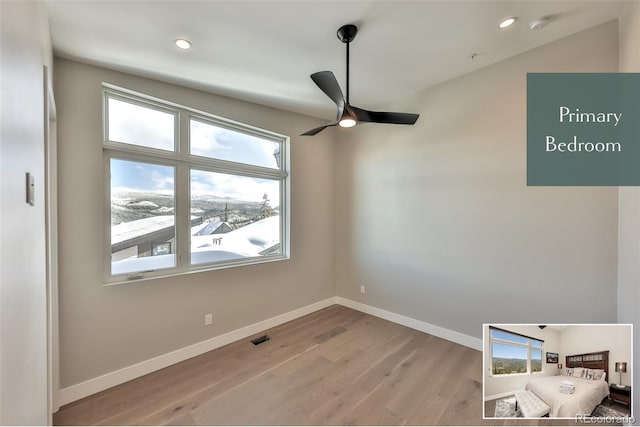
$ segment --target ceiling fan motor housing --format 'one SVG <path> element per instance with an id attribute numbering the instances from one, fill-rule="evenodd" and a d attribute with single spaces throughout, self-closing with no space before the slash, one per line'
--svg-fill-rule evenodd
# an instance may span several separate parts
<path id="1" fill-rule="evenodd" d="M 348 24 L 343 26 L 338 29 L 337 34 L 338 39 L 345 43 L 349 43 L 354 40 L 357 33 L 358 29 L 354 24 Z"/>

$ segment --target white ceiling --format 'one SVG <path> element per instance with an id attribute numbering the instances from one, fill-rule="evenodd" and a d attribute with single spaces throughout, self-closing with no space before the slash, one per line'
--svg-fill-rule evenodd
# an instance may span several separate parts
<path id="1" fill-rule="evenodd" d="M 180 84 L 240 99 L 329 119 L 334 117 L 334 105 L 315 85 L 308 76 L 313 72 L 327 70 L 334 72 L 344 91 L 345 81 L 345 47 L 336 37 L 336 31 L 342 24 L 355 23 L 361 29 L 351 47 L 351 103 L 362 108 L 379 109 L 391 104 L 396 104 L 417 91 L 618 17 L 624 2 L 616 0 L 542 1 L 443 0 L 421 1 L 302 1 L 169 1 L 90 1 L 48 0 L 52 39 L 56 55 Z M 542 16 L 552 16 L 552 22 L 543 30 L 529 31 L 529 22 Z M 185 37 L 192 41 L 193 49 L 181 52 L 171 42 L 177 37 Z M 502 31 L 496 28 L 500 20 L 509 16 L 520 17 L 515 25 Z M 473 53 L 479 54 L 473 62 L 468 57 Z"/>

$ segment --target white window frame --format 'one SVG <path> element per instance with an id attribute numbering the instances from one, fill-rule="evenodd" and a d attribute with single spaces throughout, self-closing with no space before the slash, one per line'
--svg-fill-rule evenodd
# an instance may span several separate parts
<path id="1" fill-rule="evenodd" d="M 209 113 L 106 83 L 103 83 L 103 152 L 105 176 L 104 183 L 104 204 L 105 208 L 104 235 L 104 284 L 116 284 L 235 267 L 251 265 L 290 259 L 290 194 L 289 153 L 290 137 L 214 115 Z M 190 169 L 230 174 L 240 176 L 279 180 L 280 200 L 280 253 L 212 263 L 191 265 L 190 234 Z M 175 244 L 176 268 L 116 275 L 111 275 L 111 190 L 110 167 L 111 159 L 143 162 L 175 167 L 174 193 L 175 217 Z M 213 125 L 275 142 L 280 145 L 281 164 L 279 169 L 275 169 L 198 156 L 190 154 L 190 120 L 193 118 Z M 175 115 L 174 130 L 175 152 L 108 140 L 109 119 L 108 110 L 109 97 Z"/>
<path id="2" fill-rule="evenodd" d="M 489 340 L 490 362 L 490 376 L 499 377 L 531 375 L 535 375 L 543 373 L 544 369 L 544 340 L 527 336 L 519 333 L 496 327 L 490 326 L 489 329 Z M 493 343 L 508 345 L 514 347 L 525 348 L 527 351 L 527 359 L 526 363 L 527 369 L 527 373 L 517 373 L 495 374 L 493 370 Z M 526 344 L 524 344 L 492 337 L 491 330 L 493 329 L 528 339 Z M 531 364 L 532 360 L 531 353 L 533 349 L 539 349 L 541 352 L 541 361 L 542 359 L 541 370 L 538 372 L 532 372 L 532 366 Z M 542 346 L 533 345 L 532 340 L 542 342 Z"/>

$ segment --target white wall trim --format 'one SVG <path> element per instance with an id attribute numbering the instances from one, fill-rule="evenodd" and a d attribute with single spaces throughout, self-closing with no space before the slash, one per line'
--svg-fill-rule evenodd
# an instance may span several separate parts
<path id="1" fill-rule="evenodd" d="M 395 313 L 348 299 L 340 297 L 332 297 L 286 313 L 279 315 L 186 347 L 135 364 L 59 390 L 57 402 L 61 406 L 134 379 L 226 345 L 327 307 L 336 304 L 350 308 L 423 332 L 478 350 L 482 352 L 482 342 L 480 338 L 473 337 Z"/>
<path id="2" fill-rule="evenodd" d="M 58 396 L 58 404 L 64 405 L 150 373 L 202 354 L 247 337 L 330 306 L 336 303 L 334 296 L 306 306 L 244 327 L 192 345 L 135 364 L 68 387 L 60 390 Z"/>
<path id="3" fill-rule="evenodd" d="M 336 303 L 386 320 L 423 332 L 442 338 L 479 351 L 483 351 L 482 339 L 470 336 L 422 321 L 382 309 L 341 297 L 336 297 Z"/>

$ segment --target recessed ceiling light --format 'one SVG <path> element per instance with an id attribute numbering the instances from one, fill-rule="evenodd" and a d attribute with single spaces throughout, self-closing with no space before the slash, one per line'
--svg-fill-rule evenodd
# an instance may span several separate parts
<path id="1" fill-rule="evenodd" d="M 181 38 L 179 38 L 174 40 L 174 44 L 179 48 L 183 50 L 186 50 L 190 48 L 191 47 L 191 43 L 189 40 Z"/>
<path id="2" fill-rule="evenodd" d="M 510 26 L 514 23 L 516 22 L 517 18 L 515 17 L 510 17 L 505 19 L 499 24 L 499 28 L 506 28 Z"/>

